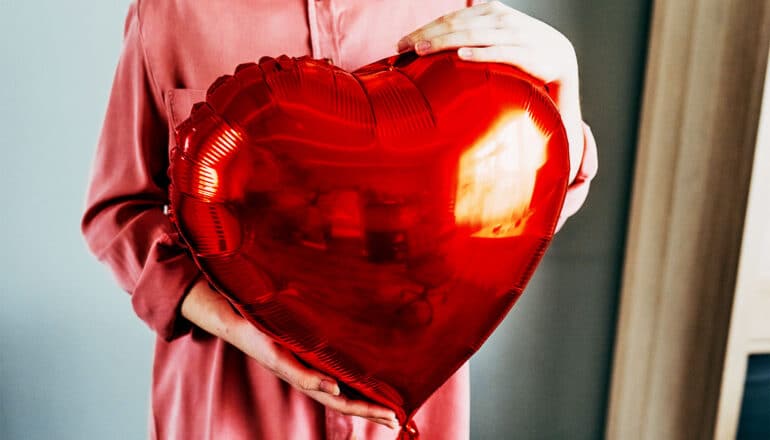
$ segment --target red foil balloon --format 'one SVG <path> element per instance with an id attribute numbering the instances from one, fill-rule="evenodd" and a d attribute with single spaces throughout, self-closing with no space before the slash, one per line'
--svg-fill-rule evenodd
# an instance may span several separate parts
<path id="1" fill-rule="evenodd" d="M 482 345 L 520 296 L 552 238 L 565 195 L 569 169 L 568 145 L 561 119 L 543 84 L 513 67 L 504 64 L 465 62 L 449 51 L 421 57 L 411 52 L 375 62 L 350 73 L 319 59 L 281 57 L 238 66 L 234 75 L 221 77 L 208 89 L 205 103 L 196 103 L 189 118 L 177 128 L 177 149 L 173 150 L 170 170 L 172 218 L 210 282 L 253 324 L 293 351 L 302 361 L 340 380 L 347 395 L 370 399 L 396 410 L 404 438 L 418 437 L 412 418 L 419 407 Z"/>

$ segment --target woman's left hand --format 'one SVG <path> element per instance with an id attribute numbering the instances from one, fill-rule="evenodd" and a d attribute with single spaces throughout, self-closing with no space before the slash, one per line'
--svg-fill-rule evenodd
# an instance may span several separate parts
<path id="1" fill-rule="evenodd" d="M 460 58 L 471 61 L 504 63 L 516 66 L 547 84 L 551 95 L 559 108 L 570 144 L 570 183 L 574 178 L 582 161 L 583 145 L 583 132 L 579 98 L 578 67 L 575 51 L 569 40 L 561 33 L 545 23 L 509 7 L 498 1 L 491 1 L 455 11 L 443 16 L 404 36 L 397 44 L 398 53 L 414 49 L 418 56 L 449 49 L 456 49 Z"/>

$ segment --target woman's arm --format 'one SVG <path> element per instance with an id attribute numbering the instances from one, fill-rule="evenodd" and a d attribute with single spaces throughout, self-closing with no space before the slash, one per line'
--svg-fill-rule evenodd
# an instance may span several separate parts
<path id="1" fill-rule="evenodd" d="M 145 56 L 135 2 L 130 7 L 124 30 L 124 42 L 93 164 L 81 226 L 87 244 L 98 259 L 109 266 L 122 288 L 130 294 L 135 311 L 159 336 L 168 341 L 183 335 L 193 324 L 225 340 L 308 396 L 342 413 L 364 417 L 387 426 L 398 426 L 392 410 L 365 402 L 351 400 L 339 395 L 339 388 L 334 380 L 319 372 L 305 367 L 287 350 L 277 344 L 235 312 L 223 297 L 211 289 L 182 243 L 177 231 L 163 211 L 168 201 L 168 130 L 162 97 Z"/>
<path id="2" fill-rule="evenodd" d="M 363 417 L 394 429 L 399 426 L 394 412 L 390 409 L 363 401 L 349 399 L 341 394 L 335 380 L 305 366 L 287 349 L 276 343 L 234 311 L 227 300 L 211 288 L 205 280 L 200 280 L 193 287 L 183 302 L 181 310 L 183 315 L 202 329 L 221 338 L 254 359 L 264 367 L 302 392 L 324 405 L 346 415 Z"/>
<path id="3" fill-rule="evenodd" d="M 82 232 L 92 253 L 109 266 L 121 287 L 131 295 L 132 304 L 138 316 L 163 339 L 170 340 L 189 331 L 189 323 L 178 313 L 182 298 L 201 273 L 180 243 L 180 238 L 163 210 L 167 200 L 168 135 L 161 97 L 146 63 L 135 4 L 131 4 L 125 24 L 123 48 L 118 63 L 92 168 L 81 226 Z"/>
<path id="4" fill-rule="evenodd" d="M 588 126 L 583 123 L 580 108 L 577 58 L 573 46 L 565 36 L 547 24 L 513 9 L 498 1 L 485 2 L 447 14 L 404 36 L 396 45 L 399 52 L 414 49 L 418 55 L 456 48 L 459 57 L 470 61 L 507 63 L 518 67 L 549 85 L 551 95 L 558 107 L 567 132 L 570 154 L 570 184 L 557 230 L 563 225 L 567 218 L 576 212 L 585 200 L 590 182 L 596 174 L 598 165 L 595 140 Z"/>
<path id="5" fill-rule="evenodd" d="M 581 207 L 585 201 L 588 193 L 591 181 L 595 176 L 598 170 L 598 155 L 595 139 L 590 128 L 587 124 L 583 124 L 583 135 L 584 143 L 582 155 L 579 168 L 577 174 L 568 187 L 562 210 L 556 226 L 556 233 L 560 230 L 568 218 L 575 214 Z"/>

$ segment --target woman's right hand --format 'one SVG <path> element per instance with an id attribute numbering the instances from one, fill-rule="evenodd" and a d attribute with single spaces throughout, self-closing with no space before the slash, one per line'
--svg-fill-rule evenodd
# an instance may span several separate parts
<path id="1" fill-rule="evenodd" d="M 350 399 L 342 395 L 335 380 L 314 369 L 306 367 L 287 349 L 274 341 L 234 311 L 227 299 L 211 288 L 205 278 L 200 278 L 194 285 L 184 299 L 181 306 L 182 315 L 197 326 L 231 344 L 300 391 L 326 406 L 347 415 L 359 416 L 394 429 L 399 426 L 394 412 L 385 407 L 363 401 Z"/>

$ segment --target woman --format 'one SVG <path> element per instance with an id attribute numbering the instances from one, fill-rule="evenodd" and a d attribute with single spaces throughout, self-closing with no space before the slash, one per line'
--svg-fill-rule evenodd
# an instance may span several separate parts
<path id="1" fill-rule="evenodd" d="M 497 2 L 473 5 L 457 0 L 438 0 L 400 3 L 352 0 L 235 0 L 212 2 L 143 0 L 131 4 L 125 24 L 124 42 L 95 159 L 81 228 L 92 252 L 112 269 L 122 288 L 131 293 L 134 310 L 157 334 L 152 383 L 150 437 L 160 439 L 395 439 L 396 416 L 390 409 L 343 397 L 333 379 L 300 364 L 292 355 L 234 313 L 228 303 L 210 288 L 183 247 L 166 214 L 168 150 L 173 146 L 172 128 L 189 114 L 192 103 L 203 99 L 204 91 L 213 80 L 243 62 L 284 54 L 328 59 L 347 71 L 402 50 L 414 50 L 420 55 L 442 50 L 458 50 L 458 55 L 472 61 L 495 61 L 516 65 L 549 83 L 565 123 L 570 145 L 570 187 L 558 227 L 581 206 L 596 168 L 596 150 L 592 135 L 582 121 L 579 102 L 577 62 L 570 41 L 549 26 Z M 467 363 L 428 400 L 414 418 L 424 439 L 467 439 L 469 435 L 469 379 Z"/>

